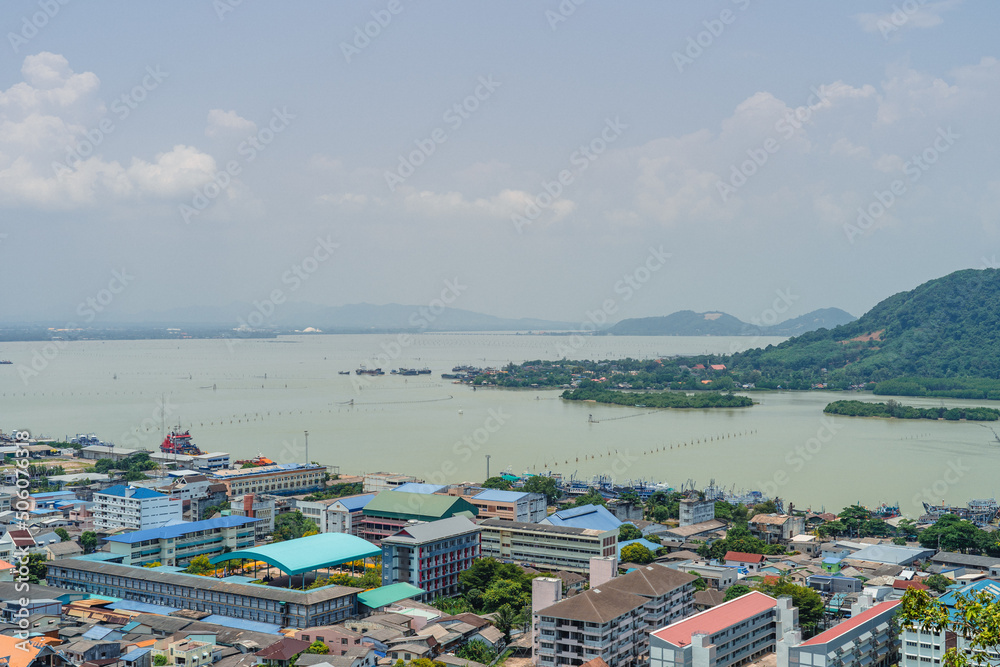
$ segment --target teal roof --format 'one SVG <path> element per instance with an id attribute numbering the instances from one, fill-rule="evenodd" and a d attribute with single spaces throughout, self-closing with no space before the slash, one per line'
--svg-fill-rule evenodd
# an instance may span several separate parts
<path id="1" fill-rule="evenodd" d="M 478 515 L 478 509 L 468 501 L 461 497 L 435 494 L 412 493 L 401 491 L 385 491 L 380 493 L 363 508 L 363 515 L 410 520 L 421 520 L 430 521 L 452 517 L 462 512 L 468 512 L 474 517 Z"/>
<path id="2" fill-rule="evenodd" d="M 356 536 L 340 533 L 322 533 L 296 539 L 221 554 L 210 559 L 211 564 L 215 564 L 234 559 L 246 559 L 263 561 L 278 568 L 287 574 L 299 574 L 382 554 L 380 548 Z"/>
<path id="3" fill-rule="evenodd" d="M 369 590 L 358 594 L 357 598 L 360 603 L 372 609 L 377 609 L 399 601 L 417 596 L 423 594 L 423 590 L 411 584 L 404 582 L 397 583 Z"/>

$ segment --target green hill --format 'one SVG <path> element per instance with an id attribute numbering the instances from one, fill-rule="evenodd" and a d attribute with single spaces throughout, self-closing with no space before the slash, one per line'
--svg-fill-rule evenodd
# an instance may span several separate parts
<path id="1" fill-rule="evenodd" d="M 784 382 L 784 387 L 801 388 L 805 384 L 824 382 L 836 386 L 895 380 L 887 386 L 903 387 L 902 378 L 924 378 L 908 391 L 895 391 L 891 393 L 934 394 L 938 390 L 975 385 L 990 386 L 994 383 L 927 383 L 926 378 L 959 378 L 1000 379 L 1000 269 L 959 271 L 923 284 L 911 291 L 896 294 L 882 301 L 854 322 L 829 329 L 820 329 L 788 340 L 780 344 L 733 355 L 727 362 L 731 371 L 745 380 L 760 378 L 759 387 Z"/>

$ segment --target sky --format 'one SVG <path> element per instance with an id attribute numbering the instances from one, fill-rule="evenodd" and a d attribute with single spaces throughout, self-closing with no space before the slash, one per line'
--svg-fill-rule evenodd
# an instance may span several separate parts
<path id="1" fill-rule="evenodd" d="M 428 304 L 446 294 L 453 307 L 508 317 L 534 317 L 579 322 L 663 315 L 679 310 L 722 310 L 748 321 L 778 311 L 782 319 L 829 306 L 860 315 L 883 298 L 958 269 L 996 267 L 1000 250 L 1000 171 L 996 157 L 1000 100 L 999 5 L 983 1 L 924 0 L 818 3 L 717 0 L 703 2 L 552 0 L 475 2 L 198 0 L 83 3 L 79 0 L 5 0 L 0 12 L 0 190 L 0 322 L 90 317 L 94 326 L 133 313 L 234 303 Z"/>

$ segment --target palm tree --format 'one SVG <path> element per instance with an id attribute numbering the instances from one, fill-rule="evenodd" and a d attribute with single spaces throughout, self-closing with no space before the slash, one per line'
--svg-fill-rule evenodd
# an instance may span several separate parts
<path id="1" fill-rule="evenodd" d="M 510 630 L 517 625 L 517 614 L 509 604 L 504 604 L 498 608 L 494 615 L 493 623 L 497 629 L 501 630 L 504 634 L 505 642 L 510 642 Z"/>

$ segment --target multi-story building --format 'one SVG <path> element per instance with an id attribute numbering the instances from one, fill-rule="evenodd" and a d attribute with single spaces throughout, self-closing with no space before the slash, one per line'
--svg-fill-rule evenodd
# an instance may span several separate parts
<path id="1" fill-rule="evenodd" d="M 173 497 L 181 499 L 185 518 L 191 521 L 197 521 L 203 519 L 205 510 L 210 506 L 219 504 L 227 500 L 228 491 L 225 485 L 209 479 L 205 475 L 197 474 L 191 475 L 181 475 L 174 479 L 167 485 L 153 488 L 157 491 Z"/>
<path id="2" fill-rule="evenodd" d="M 679 503 L 679 525 L 683 527 L 713 520 L 715 517 L 715 501 L 711 500 L 682 499 Z"/>
<path id="3" fill-rule="evenodd" d="M 480 554 L 480 527 L 466 517 L 456 516 L 431 522 L 410 525 L 395 534 L 382 539 L 382 585 L 406 582 L 425 590 L 422 600 L 429 601 L 439 597 L 451 597 L 459 593 L 459 574 L 470 567 Z"/>
<path id="4" fill-rule="evenodd" d="M 163 526 L 169 523 L 181 521 L 183 513 L 183 504 L 181 500 L 149 489 L 122 485 L 116 485 L 99 492 L 95 492 L 92 509 L 95 529 L 101 532 L 110 532 L 121 529 L 142 530 Z"/>
<path id="5" fill-rule="evenodd" d="M 852 617 L 803 642 L 799 631 L 791 632 L 777 643 L 777 667 L 850 667 L 854 665 L 864 665 L 868 667 L 887 667 L 899 661 L 900 638 L 891 625 L 900 600 L 884 601 L 870 607 L 871 599 L 861 595 L 861 601 Z"/>
<path id="6" fill-rule="evenodd" d="M 193 469 L 205 472 L 226 469 L 230 467 L 230 457 L 229 453 L 223 452 L 212 452 L 193 456 L 192 457 L 191 465 Z"/>
<path id="7" fill-rule="evenodd" d="M 783 514 L 757 514 L 748 523 L 748 527 L 752 535 L 761 539 L 770 544 L 787 542 L 795 536 L 805 532 L 805 517 Z"/>
<path id="8" fill-rule="evenodd" d="M 130 532 L 105 538 L 111 553 L 124 556 L 122 563 L 126 565 L 144 565 L 157 562 L 163 565 L 174 566 L 186 565 L 194 556 L 205 555 L 212 557 L 230 551 L 254 546 L 255 540 L 254 525 L 257 519 L 234 516 L 222 516 L 210 519 Z"/>
<path id="9" fill-rule="evenodd" d="M 236 517 L 244 517 L 258 519 L 254 525 L 256 541 L 262 541 L 274 531 L 276 508 L 276 496 L 257 494 L 247 494 L 233 497 L 230 502 L 230 510 L 232 515 Z"/>
<path id="10" fill-rule="evenodd" d="M 514 491 L 507 491 L 490 489 L 473 496 L 469 500 L 479 511 L 478 517 L 482 519 L 493 518 L 509 521 L 527 523 L 537 523 L 546 518 L 547 500 L 545 494 Z"/>
<path id="11" fill-rule="evenodd" d="M 217 470 L 208 474 L 209 478 L 225 484 L 230 496 L 263 493 L 278 495 L 294 495 L 320 489 L 324 486 L 328 468 L 322 465 L 295 463 L 283 463 L 252 468 L 225 470 Z"/>
<path id="12" fill-rule="evenodd" d="M 693 665 L 699 667 L 730 667 L 750 662 L 775 651 L 778 640 L 798 627 L 798 610 L 792 606 L 792 598 L 782 597 L 779 601 L 756 590 L 747 594 L 711 608 L 652 632 L 649 641 L 649 667 L 674 667 L 678 665 Z"/>
<path id="13" fill-rule="evenodd" d="M 461 514 L 471 518 L 477 515 L 477 509 L 464 498 L 434 494 L 411 493 L 399 491 L 383 491 L 377 495 L 364 506 L 357 536 L 371 542 L 379 542 L 384 538 L 396 533 L 414 521 L 435 521 Z"/>
<path id="14" fill-rule="evenodd" d="M 212 577 L 201 577 L 161 570 L 74 558 L 52 561 L 48 566 L 46 580 L 49 585 L 62 589 L 202 612 L 275 625 L 287 628 L 301 628 L 339 623 L 358 614 L 357 587 L 330 586 L 306 591 L 229 581 Z"/>
<path id="15" fill-rule="evenodd" d="M 362 491 L 365 493 L 380 493 L 384 491 L 392 490 L 407 483 L 422 483 L 422 481 L 413 476 L 387 472 L 378 472 L 374 473 L 366 473 L 363 477 L 363 484 Z"/>
<path id="16" fill-rule="evenodd" d="M 533 647 L 535 662 L 539 665 L 579 665 L 599 657 L 613 667 L 635 663 L 647 654 L 648 633 L 664 624 L 689 616 L 694 612 L 694 577 L 659 565 L 651 565 L 636 569 L 623 576 L 612 577 L 616 569 L 616 559 L 596 559 L 591 574 L 591 589 L 537 610 L 538 601 L 533 594 Z M 559 600 L 561 588 L 557 580 L 543 580 L 535 590 L 545 595 L 546 581 L 553 581 L 552 597 Z"/>
<path id="17" fill-rule="evenodd" d="M 583 506 L 566 508 L 558 511 L 548 516 L 539 523 L 557 526 L 583 528 L 601 530 L 618 530 L 623 522 L 613 515 L 608 509 L 601 505 L 588 504 Z"/>
<path id="18" fill-rule="evenodd" d="M 585 573 L 589 572 L 590 559 L 594 557 L 617 557 L 618 528 L 603 530 L 532 523 L 513 522 L 494 518 L 480 522 L 482 556 L 494 558 L 505 562 L 526 563 L 539 568 Z"/>
<path id="19" fill-rule="evenodd" d="M 359 521 L 361 517 L 362 511 L 369 501 L 374 498 L 376 494 L 364 494 L 331 499 L 314 501 L 296 500 L 295 507 L 307 518 L 316 523 L 320 532 L 348 533 L 357 535 Z"/>
<path id="20" fill-rule="evenodd" d="M 168 637 L 156 641 L 153 652 L 153 656 L 164 656 L 167 660 L 166 664 L 181 667 L 203 667 L 211 664 L 219 658 L 215 654 L 216 646 L 210 642 L 200 641 L 188 638 L 176 639 Z"/>
<path id="21" fill-rule="evenodd" d="M 981 660 L 982 656 L 975 655 L 969 644 L 969 640 L 949 629 L 937 631 L 908 625 L 902 626 L 899 667 L 926 667 L 930 665 L 941 665 L 944 661 L 944 652 L 953 647 L 965 654 L 970 664 L 1000 664 L 1000 655 L 995 651 L 990 652 L 988 661 Z M 939 598 L 939 602 L 950 610 L 954 610 L 957 597 L 974 598 L 980 595 L 990 595 L 995 603 L 1000 597 L 1000 582 L 986 579 L 949 591 Z"/>

